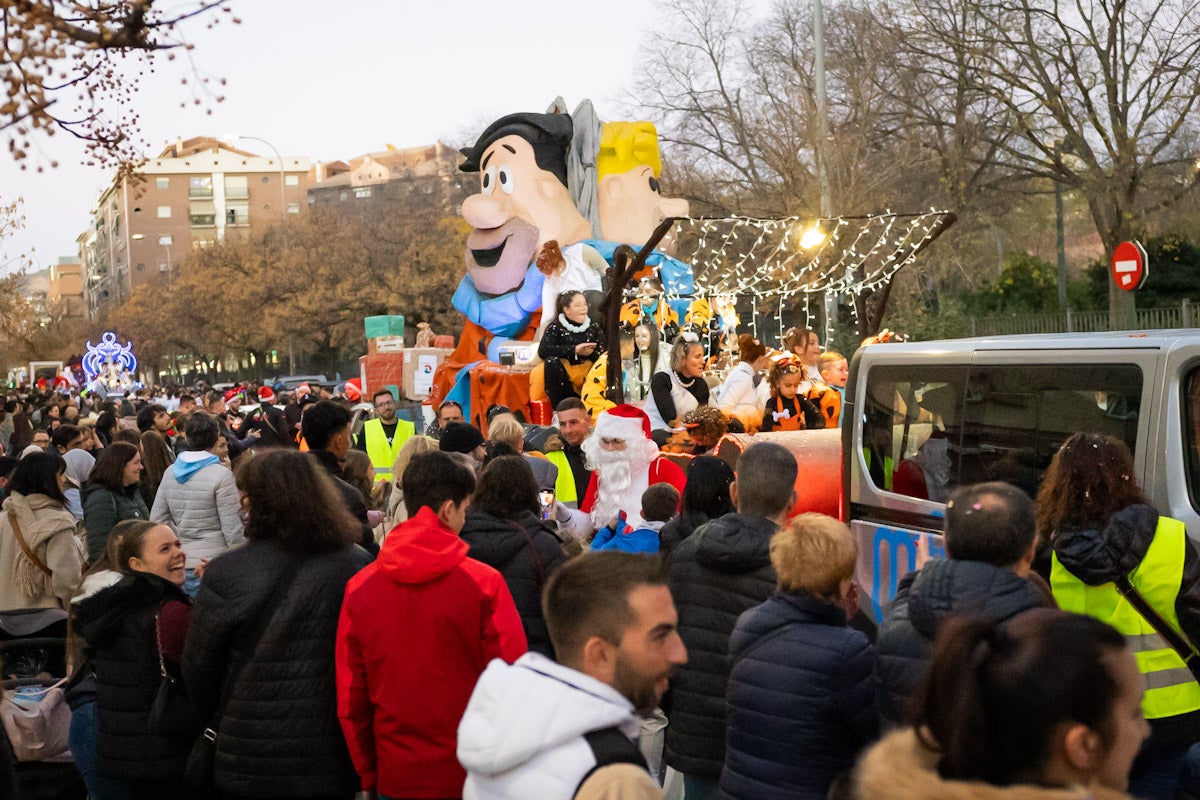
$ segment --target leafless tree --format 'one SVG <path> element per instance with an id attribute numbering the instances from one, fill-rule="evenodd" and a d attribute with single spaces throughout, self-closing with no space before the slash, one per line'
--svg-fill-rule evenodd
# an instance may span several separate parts
<path id="1" fill-rule="evenodd" d="M 34 137 L 64 131 L 84 141 L 90 162 L 106 167 L 130 165 L 140 157 L 143 144 L 137 134 L 139 115 L 131 101 L 136 93 L 139 73 L 153 64 L 157 52 L 166 50 L 169 60 L 191 48 L 182 38 L 180 25 L 191 18 L 206 16 L 210 26 L 228 12 L 227 0 L 191 0 L 162 11 L 153 0 L 0 0 L 0 83 L 6 92 L 0 104 L 0 132 L 5 136 L 10 156 L 20 163 L 29 159 Z M 193 66 L 191 78 L 195 94 L 185 102 L 204 103 L 203 96 L 220 100 L 210 85 L 224 83 L 200 74 Z"/>

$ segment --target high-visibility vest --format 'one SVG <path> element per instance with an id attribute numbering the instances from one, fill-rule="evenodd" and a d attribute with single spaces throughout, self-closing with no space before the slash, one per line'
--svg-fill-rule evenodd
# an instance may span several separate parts
<path id="1" fill-rule="evenodd" d="M 893 488 L 894 460 L 889 456 L 882 457 L 882 465 L 884 484 L 881 488 L 890 492 Z M 864 448 L 863 452 L 869 471 L 872 465 L 874 455 L 874 451 L 870 448 Z"/>
<path id="2" fill-rule="evenodd" d="M 374 467 L 377 481 L 391 480 L 393 465 L 404 442 L 414 434 L 415 430 L 414 424 L 402 418 L 397 418 L 397 426 L 390 446 L 380 420 L 376 418 L 367 420 L 363 425 L 362 434 L 365 440 L 366 451 Z"/>
<path id="3" fill-rule="evenodd" d="M 574 503 L 579 499 L 573 473 L 565 452 L 558 450 L 545 453 L 547 459 L 557 466 L 558 472 L 555 487 L 556 499 L 564 504 Z"/>
<path id="4" fill-rule="evenodd" d="M 1181 657 L 1119 592 L 1113 582 L 1092 586 L 1083 583 L 1060 563 L 1056 554 L 1052 556 L 1051 583 L 1053 594 L 1061 609 L 1094 617 L 1111 625 L 1124 636 L 1135 656 L 1143 681 L 1142 711 L 1147 719 L 1158 719 L 1200 710 L 1200 685 Z M 1177 632 L 1181 632 L 1175 606 L 1181 583 L 1186 544 L 1186 530 L 1183 522 L 1160 515 L 1152 541 L 1143 560 L 1129 576 L 1129 580 L 1152 608 Z"/>

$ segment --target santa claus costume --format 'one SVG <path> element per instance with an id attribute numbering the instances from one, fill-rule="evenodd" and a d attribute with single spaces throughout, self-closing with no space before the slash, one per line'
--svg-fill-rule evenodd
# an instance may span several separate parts
<path id="1" fill-rule="evenodd" d="M 623 512 L 628 524 L 636 528 L 642 525 L 641 496 L 651 484 L 663 482 L 673 485 L 682 495 L 686 480 L 684 472 L 678 465 L 660 456 L 658 448 L 651 437 L 650 421 L 642 410 L 629 404 L 622 404 L 599 414 L 593 433 L 582 444 L 589 468 L 593 471 L 580 511 L 589 513 L 595 527 L 602 528 L 610 524 Z M 604 447 L 603 440 L 618 440 L 625 443 L 624 448 Z"/>

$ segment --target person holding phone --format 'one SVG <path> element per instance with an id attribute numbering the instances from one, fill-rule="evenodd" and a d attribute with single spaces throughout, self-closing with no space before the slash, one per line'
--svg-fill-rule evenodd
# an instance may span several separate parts
<path id="1" fill-rule="evenodd" d="M 556 302 L 557 316 L 547 325 L 537 352 L 544 362 L 545 389 L 552 407 L 569 397 L 578 398 L 585 379 L 594 362 L 605 350 L 602 331 L 599 325 L 589 319 L 587 299 L 581 291 L 569 290 L 558 295 Z"/>

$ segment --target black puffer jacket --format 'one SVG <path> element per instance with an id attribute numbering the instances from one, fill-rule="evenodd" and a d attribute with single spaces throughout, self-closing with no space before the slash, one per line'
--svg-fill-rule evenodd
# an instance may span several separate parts
<path id="1" fill-rule="evenodd" d="M 923 678 L 931 656 L 932 645 L 941 622 L 953 615 L 967 615 L 1002 624 L 1025 611 L 1048 605 L 1047 599 L 1037 585 L 1007 569 L 976 561 L 933 559 L 919 571 L 905 575 L 898 587 L 896 597 L 885 613 L 876 638 L 877 655 L 875 673 L 879 683 L 878 705 L 881 722 L 886 728 L 907 724 L 912 694 Z"/>
<path id="2" fill-rule="evenodd" d="M 1143 561 L 1155 535 L 1160 515 L 1152 506 L 1136 503 L 1112 514 L 1102 527 L 1088 529 L 1060 531 L 1053 537 L 1053 552 L 1065 568 L 1086 584 L 1094 586 L 1111 582 L 1120 575 L 1128 575 Z M 1180 585 L 1176 596 L 1175 609 L 1181 630 L 1193 644 L 1200 645 L 1200 556 L 1190 538 L 1185 537 L 1184 560 Z M 1200 740 L 1200 710 L 1188 713 L 1150 720 L 1152 735 L 1142 752 L 1182 743 L 1190 744 Z"/>
<path id="3" fill-rule="evenodd" d="M 683 541 L 687 539 L 699 526 L 709 521 L 708 516 L 701 512 L 691 512 L 685 511 L 667 522 L 659 532 L 660 547 L 658 552 L 665 557 L 670 557 L 675 548 Z"/>
<path id="4" fill-rule="evenodd" d="M 343 498 L 347 509 L 359 522 L 361 530 L 359 545 L 374 558 L 378 555 L 379 547 L 374 538 L 373 529 L 369 522 L 367 505 L 361 491 L 341 478 L 339 474 L 340 467 L 336 455 L 326 450 L 312 450 L 308 453 L 322 466 Z"/>
<path id="5" fill-rule="evenodd" d="M 190 743 L 175 741 L 148 731 L 149 712 L 161 681 L 154 627 L 156 611 L 164 603 L 170 601 L 191 602 L 181 589 L 157 576 L 146 573 L 136 573 L 76 604 L 75 622 L 86 644 L 86 654 L 96 674 L 96 699 L 99 728 L 97 743 L 97 768 L 102 775 L 136 781 L 167 781 L 181 778 Z"/>
<path id="6" fill-rule="evenodd" d="M 235 684 L 218 729 L 214 774 L 217 789 L 240 796 L 295 798 L 352 794 L 359 786 L 339 725 L 336 708 L 334 666 L 335 637 L 345 585 L 371 559 L 359 546 L 349 546 L 337 552 L 304 556 L 288 555 L 272 542 L 254 541 L 220 556 L 207 567 L 197 598 L 183 656 L 183 679 L 204 720 L 212 719 L 225 681 L 260 614 L 269 614 L 270 620 Z M 291 581 L 291 585 L 274 608 L 265 608 L 279 582 Z"/>
<path id="7" fill-rule="evenodd" d="M 554 657 L 541 607 L 541 590 L 554 568 L 566 558 L 559 539 L 531 511 L 522 511 L 515 520 L 504 520 L 473 508 L 468 513 L 460 537 L 471 547 L 467 556 L 489 565 L 501 573 L 512 596 L 522 621 L 530 650 Z"/>
<path id="8" fill-rule="evenodd" d="M 730 640 L 730 675 L 727 695 L 729 706 L 728 750 L 720 784 L 722 796 L 735 800 L 791 800 L 795 798 L 825 798 L 834 779 L 853 766 L 860 751 L 878 736 L 872 672 L 873 650 L 864 633 L 847 627 L 845 612 L 838 606 L 801 592 L 782 592 L 740 616 Z"/>
<path id="9" fill-rule="evenodd" d="M 776 578 L 769 556 L 769 540 L 778 527 L 768 519 L 732 513 L 701 526 L 673 551 L 670 572 L 671 590 L 678 613 L 679 632 L 688 650 L 688 662 L 673 678 L 666 743 L 666 762 L 678 772 L 717 780 L 725 761 L 726 721 L 726 686 L 729 674 L 728 657 L 729 637 L 740 615 L 770 597 L 776 589 Z"/>

